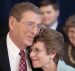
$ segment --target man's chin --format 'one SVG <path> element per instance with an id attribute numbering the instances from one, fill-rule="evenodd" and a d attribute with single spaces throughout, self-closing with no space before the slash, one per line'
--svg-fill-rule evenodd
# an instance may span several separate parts
<path id="1" fill-rule="evenodd" d="M 31 46 L 33 42 L 26 42 L 27 46 Z"/>

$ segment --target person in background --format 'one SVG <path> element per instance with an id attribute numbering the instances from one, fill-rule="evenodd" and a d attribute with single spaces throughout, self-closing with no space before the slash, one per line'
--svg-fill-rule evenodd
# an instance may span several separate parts
<path id="1" fill-rule="evenodd" d="M 40 12 L 38 7 L 33 4 L 29 2 L 21 2 L 23 3 L 19 3 L 15 5 L 14 5 L 10 12 L 9 17 L 9 33 L 8 31 L 7 36 L 3 37 L 0 38 L 0 69 L 1 69 L 0 71 L 32 71 L 32 70 L 29 63 L 26 53 L 26 49 L 27 47 L 32 45 L 33 40 L 36 35 L 40 33 L 39 32 L 41 28 L 41 17 Z"/>
<path id="2" fill-rule="evenodd" d="M 61 31 L 60 28 L 61 23 L 60 25 L 59 22 L 59 20 L 58 19 L 60 10 L 59 9 L 59 5 L 57 1 L 55 0 L 41 0 L 39 5 L 40 11 L 42 15 L 42 24 L 43 24 L 47 27 L 51 29 L 58 30 L 56 31 Z"/>
<path id="3" fill-rule="evenodd" d="M 63 62 L 63 57 L 64 49 L 63 51 L 64 45 L 64 39 L 61 33 L 58 32 L 52 29 L 47 28 L 43 30 L 39 35 L 34 38 L 34 41 L 31 47 L 30 48 L 30 56 L 32 64 L 34 68 L 42 68 L 42 70 L 40 70 L 40 71 L 44 70 L 42 71 L 75 71 L 75 69 L 74 69 L 71 67 L 65 64 L 64 60 Z"/>
<path id="4" fill-rule="evenodd" d="M 64 60 L 66 64 L 71 66 L 75 68 L 75 14 L 73 15 L 72 15 L 69 17 L 68 18 L 66 21 L 64 28 L 64 32 L 67 38 L 67 40 L 65 42 L 64 55 Z"/>

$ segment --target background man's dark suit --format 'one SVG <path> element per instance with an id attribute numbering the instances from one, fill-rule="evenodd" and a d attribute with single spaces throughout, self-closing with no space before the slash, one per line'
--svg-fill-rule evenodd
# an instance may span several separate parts
<path id="1" fill-rule="evenodd" d="M 56 30 L 57 31 L 62 33 L 63 32 L 63 28 L 64 24 L 61 23 L 59 19 L 58 24 Z"/>

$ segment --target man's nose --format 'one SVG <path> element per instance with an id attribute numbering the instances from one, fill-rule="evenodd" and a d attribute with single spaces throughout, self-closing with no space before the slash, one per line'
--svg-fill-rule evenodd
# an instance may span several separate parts
<path id="1" fill-rule="evenodd" d="M 35 54 L 32 50 L 30 53 L 30 56 L 31 58 L 35 56 Z"/>
<path id="2" fill-rule="evenodd" d="M 47 17 L 47 13 L 44 13 L 43 16 L 46 17 Z"/>
<path id="3" fill-rule="evenodd" d="M 38 35 L 40 30 L 36 27 L 33 27 L 32 32 L 34 35 Z"/>

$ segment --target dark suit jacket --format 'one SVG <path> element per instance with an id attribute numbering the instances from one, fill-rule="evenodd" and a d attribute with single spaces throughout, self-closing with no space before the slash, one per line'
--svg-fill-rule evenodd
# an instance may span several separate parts
<path id="1" fill-rule="evenodd" d="M 58 21 L 58 24 L 56 29 L 57 31 L 62 33 L 63 31 L 63 24 L 62 23 Z"/>
<path id="2" fill-rule="evenodd" d="M 0 40 L 0 71 L 11 71 L 10 68 L 9 60 L 8 55 L 6 43 L 6 37 L 2 37 L 1 35 Z"/>

